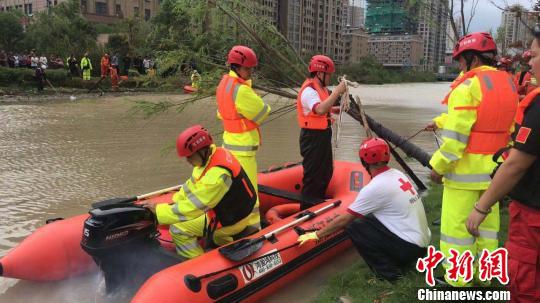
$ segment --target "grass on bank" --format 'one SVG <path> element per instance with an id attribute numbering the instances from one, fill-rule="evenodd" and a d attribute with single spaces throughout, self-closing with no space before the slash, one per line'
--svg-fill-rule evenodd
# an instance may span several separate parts
<path id="1" fill-rule="evenodd" d="M 315 302 L 319 303 L 338 302 L 340 297 L 345 296 L 349 298 L 354 302 L 362 303 L 366 302 L 383 303 L 388 303 L 417 302 L 417 287 L 426 287 L 424 273 L 415 272 L 414 270 L 408 273 L 405 278 L 394 284 L 376 279 L 374 275 L 358 254 L 358 261 L 345 271 L 338 274 L 330 278 L 327 285 L 321 292 Z M 438 248 L 440 236 L 440 227 L 431 225 L 433 221 L 440 217 L 441 212 L 442 190 L 442 186 L 432 184 L 427 194 L 423 199 L 424 206 L 432 234 L 431 244 Z M 500 245 L 506 241 L 508 225 L 508 207 L 501 205 Z M 442 266 L 439 264 L 435 272 L 435 276 L 439 276 L 443 274 Z"/>

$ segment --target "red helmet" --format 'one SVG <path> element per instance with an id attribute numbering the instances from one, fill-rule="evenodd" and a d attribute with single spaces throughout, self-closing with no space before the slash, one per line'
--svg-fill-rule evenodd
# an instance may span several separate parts
<path id="1" fill-rule="evenodd" d="M 525 50 L 527 51 L 523 52 L 522 57 L 522 59 L 527 60 L 531 60 L 529 59 L 533 56 L 532 55 L 530 50 Z"/>
<path id="2" fill-rule="evenodd" d="M 329 57 L 322 55 L 316 55 L 311 58 L 311 60 L 309 64 L 309 72 L 318 72 L 333 73 L 335 72 L 335 68 L 334 63 Z"/>
<path id="3" fill-rule="evenodd" d="M 368 138 L 362 142 L 359 152 L 359 156 L 362 161 L 368 164 L 375 164 L 381 162 L 390 162 L 390 152 L 389 147 L 385 140 L 378 138 Z"/>
<path id="4" fill-rule="evenodd" d="M 507 57 L 503 57 L 499 59 L 498 64 L 499 66 L 503 66 L 507 67 L 511 65 L 512 65 L 512 59 Z"/>
<path id="5" fill-rule="evenodd" d="M 186 157 L 190 156 L 194 153 L 203 148 L 209 146 L 213 143 L 212 137 L 206 129 L 200 125 L 195 125 L 183 131 L 177 138 L 176 144 L 177 152 L 179 157 Z"/>
<path id="6" fill-rule="evenodd" d="M 237 64 L 241 66 L 248 67 L 255 67 L 258 63 L 257 58 L 255 52 L 251 49 L 245 46 L 238 45 L 233 47 L 230 51 L 228 55 L 227 64 Z"/>
<path id="7" fill-rule="evenodd" d="M 454 49 L 453 54 L 453 58 L 456 59 L 460 56 L 459 55 L 465 51 L 471 50 L 476 51 L 481 53 L 488 52 L 497 52 L 497 47 L 495 42 L 492 37 L 489 33 L 481 32 L 471 33 L 460 38 Z"/>

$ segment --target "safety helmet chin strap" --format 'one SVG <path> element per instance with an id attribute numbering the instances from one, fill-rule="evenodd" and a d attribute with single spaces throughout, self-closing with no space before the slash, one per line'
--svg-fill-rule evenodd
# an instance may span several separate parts
<path id="1" fill-rule="evenodd" d="M 326 84 L 324 80 L 326 78 L 326 74 L 328 73 L 324 72 L 323 75 L 323 79 L 320 78 L 317 72 L 317 76 L 316 76 L 319 81 L 321 82 L 321 86 L 324 87 L 326 87 Z"/>
<path id="2" fill-rule="evenodd" d="M 202 150 L 198 150 L 196 153 L 200 156 L 203 162 L 202 163 L 203 168 L 207 163 L 209 159 L 209 154 L 211 149 L 210 147 L 206 147 L 205 149 L 204 147 L 204 153 Z"/>
<path id="3" fill-rule="evenodd" d="M 464 55 L 462 55 L 466 63 L 466 71 L 464 72 L 467 72 L 471 70 L 471 66 L 473 62 L 474 58 L 474 54 L 469 52 L 465 53 L 462 54 Z"/>
<path id="4" fill-rule="evenodd" d="M 372 176 L 372 175 L 369 168 L 370 168 L 370 165 L 362 159 L 361 158 L 361 163 L 362 165 L 366 170 L 370 176 L 371 178 Z"/>

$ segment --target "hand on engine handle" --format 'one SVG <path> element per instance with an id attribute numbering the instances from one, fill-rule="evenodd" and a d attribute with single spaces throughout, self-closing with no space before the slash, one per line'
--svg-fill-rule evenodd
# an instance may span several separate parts
<path id="1" fill-rule="evenodd" d="M 153 213 L 155 214 L 156 212 L 156 204 L 154 203 L 149 202 L 151 201 L 145 201 L 140 204 L 139 205 L 144 207 L 148 209 Z"/>

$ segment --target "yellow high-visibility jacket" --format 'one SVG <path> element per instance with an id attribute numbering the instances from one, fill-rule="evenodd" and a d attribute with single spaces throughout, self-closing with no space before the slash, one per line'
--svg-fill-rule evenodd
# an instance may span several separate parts
<path id="1" fill-rule="evenodd" d="M 267 118 L 271 110 L 270 106 L 264 103 L 261 97 L 256 94 L 252 87 L 252 80 L 248 80 L 239 86 L 234 99 L 237 112 L 245 118 L 250 120 L 259 125 Z M 223 136 L 223 146 L 232 152 L 236 155 L 247 156 L 254 156 L 260 144 L 260 135 L 258 129 L 253 129 L 253 130 L 241 133 L 233 133 L 224 131 Z M 230 71 L 228 75 L 235 78 L 239 77 L 234 71 Z M 219 112 L 217 114 L 219 119 L 221 119 Z"/>
<path id="2" fill-rule="evenodd" d="M 83 57 L 81 60 L 80 65 L 81 69 L 85 70 L 86 69 L 92 70 L 93 68 L 90 59 L 86 57 Z"/>
<path id="3" fill-rule="evenodd" d="M 472 154 L 465 151 L 471 131 L 477 119 L 477 110 L 463 110 L 463 108 L 474 108 L 478 107 L 482 100 L 482 93 L 480 81 L 475 76 L 466 80 L 455 88 L 450 94 L 448 101 L 448 113 L 440 116 L 434 119 L 437 125 L 440 129 L 443 140 L 441 147 L 434 153 L 429 163 L 437 173 L 444 176 L 443 181 L 444 185 L 452 188 L 474 190 L 486 190 L 491 181 L 490 175 L 496 165 L 492 160 L 492 154 Z M 475 69 L 478 70 L 496 70 L 495 68 L 487 66 L 482 66 Z"/>
<path id="4" fill-rule="evenodd" d="M 229 171 L 220 167 L 211 167 L 202 178 L 195 183 L 194 180 L 200 177 L 207 166 L 194 168 L 190 179 L 184 183 L 179 191 L 173 195 L 172 199 L 174 203 L 168 204 L 158 204 L 156 207 L 156 215 L 159 223 L 169 225 L 198 218 L 217 205 L 229 190 L 232 183 L 232 177 Z M 212 153 L 210 157 L 213 156 L 217 147 L 213 144 L 211 148 Z M 210 159 L 206 164 L 210 163 Z"/>

